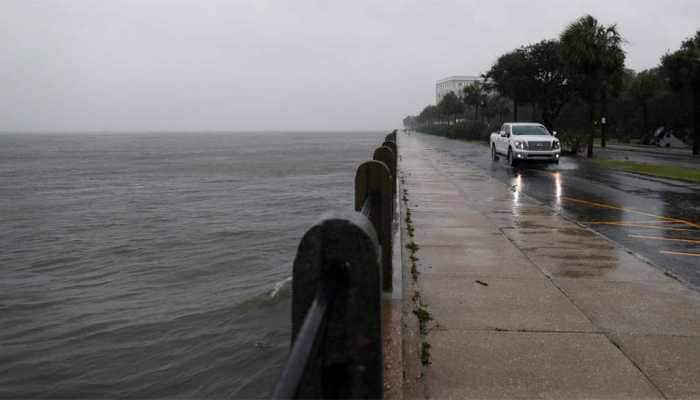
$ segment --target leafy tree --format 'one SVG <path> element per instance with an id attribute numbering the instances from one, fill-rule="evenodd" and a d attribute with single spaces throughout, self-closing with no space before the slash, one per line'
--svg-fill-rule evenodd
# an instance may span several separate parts
<path id="1" fill-rule="evenodd" d="M 482 108 L 482 116 L 491 124 L 499 125 L 511 112 L 508 99 L 505 98 L 499 95 L 491 95 L 486 98 Z"/>
<path id="2" fill-rule="evenodd" d="M 663 56 L 661 62 L 663 70 L 668 78 L 668 82 L 672 88 L 678 92 L 686 92 L 690 94 L 692 106 L 693 122 L 693 142 L 692 151 L 695 155 L 700 154 L 700 29 L 693 37 L 688 39 L 683 42 L 680 49 L 672 53 Z"/>
<path id="3" fill-rule="evenodd" d="M 607 97 L 611 95 L 616 96 L 621 87 L 625 56 L 621 47 L 622 39 L 615 25 L 603 26 L 592 16 L 586 15 L 571 23 L 561 35 L 561 54 L 568 74 L 571 78 L 572 87 L 589 107 L 589 132 L 587 154 L 588 158 L 593 156 L 593 124 L 596 119 L 596 106 L 599 102 L 603 107 L 603 117 L 605 112 Z M 601 145 L 605 146 L 605 130 L 604 125 L 601 131 Z"/>
<path id="4" fill-rule="evenodd" d="M 407 129 L 415 129 L 417 125 L 417 118 L 409 115 L 404 118 L 402 122 L 403 122 L 403 126 Z"/>
<path id="5" fill-rule="evenodd" d="M 553 124 L 565 104 L 571 99 L 573 94 L 572 89 L 561 54 L 560 43 L 555 40 L 544 40 L 524 48 L 526 66 L 524 70 L 531 71 L 527 85 L 530 89 L 532 101 L 536 104 L 541 112 L 542 122 L 552 132 Z"/>
<path id="6" fill-rule="evenodd" d="M 437 106 L 440 113 L 448 118 L 448 125 L 451 118 L 456 122 L 456 116 L 461 113 L 462 113 L 464 109 L 463 104 L 454 92 L 450 92 L 445 95 Z"/>
<path id="7" fill-rule="evenodd" d="M 518 121 L 518 103 L 530 102 L 532 90 L 529 84 L 531 80 L 531 72 L 527 68 L 527 58 L 526 51 L 522 48 L 520 48 L 500 56 L 496 62 L 484 76 L 489 83 L 489 87 L 496 90 L 501 94 L 511 99 L 513 103 L 513 121 Z"/>
<path id="8" fill-rule="evenodd" d="M 439 119 L 440 113 L 437 106 L 432 105 L 428 105 L 420 113 L 417 118 L 417 123 L 422 124 L 433 123 Z"/>
<path id="9" fill-rule="evenodd" d="M 636 75 L 631 82 L 628 90 L 632 101 L 636 108 L 642 109 L 643 130 L 643 134 L 647 136 L 650 132 L 649 121 L 649 104 L 662 90 L 663 83 L 660 78 L 657 70 L 652 69 L 643 71 Z"/>
<path id="10" fill-rule="evenodd" d="M 463 90 L 464 94 L 462 99 L 465 105 L 470 106 L 474 108 L 474 120 L 477 121 L 479 120 L 479 110 L 485 103 L 487 99 L 487 94 L 482 84 L 478 82 L 474 82 L 473 84 L 465 86 Z"/>

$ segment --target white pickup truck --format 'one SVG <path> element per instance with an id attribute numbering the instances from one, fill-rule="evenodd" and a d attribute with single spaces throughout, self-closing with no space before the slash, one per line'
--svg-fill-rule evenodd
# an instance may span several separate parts
<path id="1" fill-rule="evenodd" d="M 555 138 L 556 132 L 550 133 L 542 124 L 536 123 L 504 123 L 501 127 L 499 132 L 495 132 L 490 135 L 490 143 L 492 160 L 498 160 L 499 155 L 507 156 L 508 164 L 512 166 L 516 165 L 519 161 L 534 160 L 548 161 L 555 163 L 559 162 L 561 147 L 559 140 Z"/>

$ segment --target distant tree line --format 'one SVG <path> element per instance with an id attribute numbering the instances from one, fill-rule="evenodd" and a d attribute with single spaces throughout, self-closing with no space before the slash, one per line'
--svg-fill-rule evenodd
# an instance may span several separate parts
<path id="1" fill-rule="evenodd" d="M 470 139 L 486 139 L 489 133 L 506 120 L 519 121 L 525 120 L 542 122 L 549 130 L 558 130 L 563 140 L 574 152 L 585 143 L 588 157 L 592 157 L 594 137 L 599 134 L 601 146 L 605 146 L 610 137 L 623 141 L 648 139 L 656 128 L 661 126 L 672 129 L 680 138 L 692 143 L 693 154 L 700 154 L 700 29 L 692 37 L 682 42 L 679 49 L 661 56 L 658 66 L 638 73 L 625 67 L 625 54 L 621 47 L 623 40 L 616 25 L 604 26 L 591 16 L 586 15 L 569 24 L 557 39 L 545 40 L 515 49 L 500 56 L 491 68 L 483 75 L 484 82 L 466 86 L 460 97 L 450 92 L 436 105 L 428 105 L 416 116 L 408 116 L 403 120 L 406 127 L 451 137 Z"/>

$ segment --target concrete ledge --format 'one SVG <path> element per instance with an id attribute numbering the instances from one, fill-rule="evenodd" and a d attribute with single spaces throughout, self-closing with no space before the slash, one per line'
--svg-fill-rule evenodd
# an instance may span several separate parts
<path id="1" fill-rule="evenodd" d="M 393 272 L 391 293 L 384 293 L 383 300 L 383 324 L 382 328 L 384 359 L 384 398 L 394 400 L 403 399 L 403 330 L 402 321 L 403 275 L 403 262 L 402 253 L 403 243 L 401 239 L 402 226 L 401 207 L 401 198 L 402 188 L 397 175 L 396 178 L 396 191 L 394 205 L 394 214 L 392 218 L 392 258 Z"/>
<path id="2" fill-rule="evenodd" d="M 389 299 L 385 299 L 382 310 L 383 314 L 383 339 L 384 361 L 384 399 L 403 399 L 403 367 L 402 340 L 401 311 L 402 307 L 400 301 Z"/>

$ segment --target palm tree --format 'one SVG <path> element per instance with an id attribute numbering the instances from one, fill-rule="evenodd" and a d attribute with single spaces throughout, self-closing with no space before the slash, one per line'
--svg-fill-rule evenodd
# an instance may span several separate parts
<path id="1" fill-rule="evenodd" d="M 475 112 L 474 115 L 474 120 L 478 122 L 479 116 L 479 108 L 485 103 L 487 96 L 486 92 L 482 84 L 478 82 L 475 82 L 471 84 L 464 87 L 463 92 L 464 92 L 463 101 L 465 105 L 474 107 Z"/>
<path id="2" fill-rule="evenodd" d="M 463 104 L 459 99 L 454 92 L 448 92 L 442 99 L 437 106 L 441 114 L 448 118 L 448 126 L 453 119 L 456 123 L 456 118 L 463 110 Z"/>
<path id="3" fill-rule="evenodd" d="M 620 91 L 624 69 L 625 54 L 621 47 L 622 39 L 615 25 L 603 26 L 592 16 L 586 15 L 571 23 L 563 32 L 560 39 L 563 61 L 570 77 L 572 86 L 584 102 L 588 104 L 589 110 L 589 131 L 587 155 L 590 159 L 593 155 L 593 124 L 596 119 L 596 106 L 599 102 L 605 111 L 607 97 L 611 95 L 616 96 Z M 601 124 L 601 145 L 605 147 L 605 124 Z"/>

